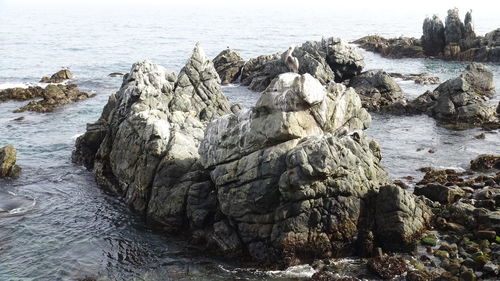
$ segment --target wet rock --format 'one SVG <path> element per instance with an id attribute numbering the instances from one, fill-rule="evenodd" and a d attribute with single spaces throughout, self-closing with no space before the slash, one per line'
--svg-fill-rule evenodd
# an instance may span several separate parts
<path id="1" fill-rule="evenodd" d="M 473 271 L 465 271 L 460 274 L 460 281 L 474 281 L 478 279 Z"/>
<path id="2" fill-rule="evenodd" d="M 399 78 L 403 80 L 408 81 L 410 80 L 415 82 L 417 84 L 426 85 L 433 84 L 437 84 L 441 83 L 439 77 L 434 76 L 430 76 L 428 73 L 424 72 L 423 73 L 415 74 L 409 74 L 393 73 L 389 73 L 390 76 L 394 78 Z"/>
<path id="3" fill-rule="evenodd" d="M 445 45 L 445 28 L 443 23 L 436 14 L 432 18 L 428 17 L 424 20 L 423 27 L 423 34 L 421 39 L 424 50 L 426 55 L 431 56 L 436 56 L 440 54 L 443 50 Z"/>
<path id="4" fill-rule="evenodd" d="M 231 83 L 237 80 L 237 79 L 241 73 L 241 70 L 245 62 L 238 52 L 230 49 L 226 49 L 216 56 L 213 61 L 216 70 L 221 80 L 221 84 L 224 85 Z"/>
<path id="5" fill-rule="evenodd" d="M 401 89 L 391 76 L 382 70 L 371 70 L 362 73 L 352 78 L 349 83 L 349 87 L 353 87 L 360 96 L 364 107 L 372 111 L 379 111 L 388 106 L 397 102 L 404 102 L 405 98 Z"/>
<path id="6" fill-rule="evenodd" d="M 337 38 L 333 37 L 319 41 L 309 41 L 304 43 L 300 46 L 293 49 L 292 55 L 298 59 L 299 65 L 299 74 L 309 73 L 325 85 L 332 81 L 339 82 L 349 79 L 360 73 L 364 65 L 363 57 L 356 49 Z M 280 74 L 290 72 L 282 58 L 284 54 L 275 54 L 273 55 L 266 55 L 251 59 L 243 66 L 241 76 L 241 84 L 249 86 L 251 90 L 262 91 L 270 84 L 270 82 Z"/>
<path id="7" fill-rule="evenodd" d="M 124 74 L 120 72 L 113 72 L 107 75 L 110 77 L 116 77 L 123 76 Z"/>
<path id="8" fill-rule="evenodd" d="M 495 169 L 500 169 L 500 156 L 496 155 L 483 154 L 470 161 L 470 167 L 472 170 L 481 171 L 489 171 Z"/>
<path id="9" fill-rule="evenodd" d="M 492 241 L 494 241 L 496 237 L 496 232 L 493 230 L 480 230 L 475 233 L 477 234 L 475 234 L 478 239 L 486 239 Z"/>
<path id="10" fill-rule="evenodd" d="M 387 256 L 371 258 L 368 263 L 370 269 L 382 278 L 388 280 L 400 275 L 404 274 L 408 269 L 407 265 L 403 259 L 395 257 Z"/>
<path id="11" fill-rule="evenodd" d="M 44 113 L 53 112 L 57 108 L 63 105 L 93 97 L 96 94 L 90 94 L 80 91 L 75 84 L 71 84 L 67 85 L 48 85 L 41 93 L 42 100 L 32 101 L 18 109 L 14 112 L 34 111 L 35 112 Z"/>
<path id="12" fill-rule="evenodd" d="M 437 201 L 441 203 L 446 204 L 452 203 L 456 201 L 465 195 L 463 190 L 456 186 L 446 186 L 439 184 L 427 184 L 426 186 L 420 187 L 415 188 L 414 195 L 422 195 L 434 201 Z"/>
<path id="13" fill-rule="evenodd" d="M 428 272 L 427 270 L 423 269 L 419 270 L 413 270 L 408 272 L 406 276 L 406 281 L 429 281 L 438 280 L 439 274 L 435 273 Z"/>
<path id="14" fill-rule="evenodd" d="M 481 134 L 474 136 L 474 138 L 480 140 L 484 140 L 485 139 L 485 135 L 486 134 L 482 133 Z"/>
<path id="15" fill-rule="evenodd" d="M 376 200 L 376 223 L 377 227 L 376 236 L 385 248 L 391 250 L 408 248 L 415 239 L 419 238 L 420 234 L 425 230 L 430 223 L 432 215 L 430 210 L 423 201 L 415 197 L 410 193 L 396 186 L 382 186 Z"/>
<path id="16" fill-rule="evenodd" d="M 5 146 L 0 148 L 0 178 L 7 177 L 16 178 L 20 175 L 21 168 L 15 164 L 16 162 L 16 150 L 13 145 L 9 144 Z"/>
<path id="17" fill-rule="evenodd" d="M 66 80 L 71 79 L 73 78 L 73 74 L 67 69 L 63 69 L 53 74 L 50 78 L 46 77 L 43 77 L 40 81 L 40 82 L 45 83 L 60 83 L 65 81 Z"/>
<path id="18" fill-rule="evenodd" d="M 487 88 L 489 78 L 482 78 L 479 69 L 486 69 L 486 67 L 478 64 L 470 64 L 461 76 L 453 79 L 449 79 L 440 85 L 433 91 L 428 91 L 409 103 L 410 111 L 423 112 L 444 123 L 456 126 L 473 126 L 478 125 L 495 120 L 495 114 L 492 108 L 489 108 L 488 99 L 484 94 L 483 89 Z"/>
<path id="19" fill-rule="evenodd" d="M 37 86 L 33 87 L 23 88 L 11 88 L 5 89 L 0 91 L 0 102 L 3 102 L 11 100 L 18 101 L 23 101 L 43 97 L 44 88 Z"/>

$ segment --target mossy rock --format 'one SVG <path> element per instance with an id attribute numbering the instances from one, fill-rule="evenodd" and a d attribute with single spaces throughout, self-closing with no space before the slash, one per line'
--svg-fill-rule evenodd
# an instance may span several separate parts
<path id="1" fill-rule="evenodd" d="M 437 239 L 432 237 L 425 237 L 421 239 L 421 242 L 426 245 L 434 246 L 437 245 Z"/>

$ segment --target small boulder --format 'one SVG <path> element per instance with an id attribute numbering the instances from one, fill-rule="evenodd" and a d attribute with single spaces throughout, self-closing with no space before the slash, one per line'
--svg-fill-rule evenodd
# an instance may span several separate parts
<path id="1" fill-rule="evenodd" d="M 245 63 L 244 59 L 240 55 L 239 53 L 235 51 L 230 49 L 226 49 L 214 58 L 213 63 L 216 70 L 221 80 L 221 85 L 226 85 L 235 81 L 236 81 L 240 74 L 242 68 Z"/>
<path id="2" fill-rule="evenodd" d="M 17 178 L 19 175 L 21 168 L 15 164 L 16 162 L 16 150 L 13 145 L 9 144 L 7 146 L 0 148 L 0 178 L 5 177 Z"/>
<path id="3" fill-rule="evenodd" d="M 470 167 L 472 170 L 481 171 L 487 171 L 495 169 L 500 169 L 500 156 L 496 155 L 483 154 L 470 161 Z"/>
<path id="4" fill-rule="evenodd" d="M 426 186 L 420 187 L 415 188 L 414 195 L 422 195 L 434 201 L 437 201 L 444 204 L 452 203 L 456 201 L 465 195 L 464 191 L 458 187 L 454 187 L 437 184 L 427 184 Z"/>
<path id="5" fill-rule="evenodd" d="M 368 263 L 370 269 L 382 278 L 387 280 L 395 278 L 395 277 L 403 274 L 408 271 L 408 267 L 405 261 L 401 258 L 389 256 L 384 256 L 380 257 L 371 258 Z"/>
<path id="6" fill-rule="evenodd" d="M 71 79 L 73 78 L 73 74 L 67 69 L 63 69 L 53 74 L 50 78 L 46 77 L 43 77 L 40 81 L 40 82 L 45 83 L 60 83 L 65 81 L 66 80 Z"/>

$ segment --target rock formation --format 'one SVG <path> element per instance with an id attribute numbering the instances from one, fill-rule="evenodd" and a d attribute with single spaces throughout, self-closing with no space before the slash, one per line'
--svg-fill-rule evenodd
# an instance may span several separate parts
<path id="1" fill-rule="evenodd" d="M 38 100 L 29 102 L 27 105 L 23 106 L 15 111 L 16 112 L 31 111 L 43 113 L 51 112 L 63 105 L 82 100 L 95 96 L 95 94 L 90 94 L 80 91 L 75 84 L 71 84 L 67 85 L 48 85 L 44 88 L 38 86 L 23 88 L 9 88 L 0 91 L 0 102 L 3 102 L 11 100 L 18 101 L 23 101 L 35 99 L 40 99 Z"/>
<path id="2" fill-rule="evenodd" d="M 482 37 L 476 35 L 472 21 L 471 11 L 467 12 L 463 23 L 460 19 L 458 9 L 448 9 L 448 14 L 445 20 L 446 25 L 444 26 L 441 20 L 435 15 L 431 18 L 425 18 L 423 25 L 423 34 L 420 40 L 404 37 L 388 39 L 375 35 L 371 36 L 366 36 L 355 41 L 360 47 L 373 52 L 379 53 L 383 56 L 394 58 L 399 58 L 410 57 L 415 58 L 430 57 L 448 60 L 474 61 L 487 62 L 500 62 L 500 38 L 498 29 L 491 32 Z"/>
<path id="3" fill-rule="evenodd" d="M 382 70 L 371 70 L 362 73 L 352 78 L 349 83 L 349 87 L 354 88 L 361 98 L 363 107 L 371 111 L 379 111 L 384 108 L 398 102 L 405 102 L 405 98 L 401 89 L 391 76 Z"/>
<path id="4" fill-rule="evenodd" d="M 53 74 L 50 78 L 46 77 L 43 77 L 40 81 L 40 82 L 45 83 L 60 83 L 65 81 L 66 80 L 71 79 L 73 78 L 73 74 L 67 69 L 63 69 Z"/>
<path id="5" fill-rule="evenodd" d="M 423 26 L 423 34 L 421 39 L 425 54 L 429 56 L 436 56 L 440 54 L 444 48 L 445 44 L 445 28 L 442 22 L 436 14 L 431 18 L 427 17 L 424 21 Z"/>
<path id="6" fill-rule="evenodd" d="M 403 245 L 411 243 L 427 226 L 427 208 L 397 187 L 385 187 L 378 191 L 390 181 L 380 163 L 381 155 L 379 144 L 365 135 L 364 131 L 370 124 L 371 119 L 354 89 L 332 82 L 326 87 L 310 74 L 283 73 L 273 79 L 254 107 L 231 112 L 229 103 L 220 90 L 220 81 L 212 64 L 197 45 L 190 60 L 177 77 L 160 66 L 148 62 L 136 63 L 125 77 L 120 91 L 110 97 L 101 117 L 84 135 L 78 138 L 73 160 L 93 168 L 98 183 L 122 195 L 133 208 L 146 214 L 147 218 L 171 232 L 188 231 L 195 241 L 203 241 L 225 255 L 248 255 L 258 261 L 280 265 L 291 265 L 310 261 L 315 258 L 350 255 L 367 242 L 384 241 L 381 236 Z M 384 204 L 376 203 L 381 195 Z M 379 214 L 376 227 L 374 214 Z"/>
<path id="7" fill-rule="evenodd" d="M 213 61 L 214 66 L 221 80 L 222 86 L 233 82 L 237 80 L 241 73 L 241 69 L 245 63 L 244 59 L 240 56 L 238 52 L 230 49 L 226 49 L 216 56 Z"/>
<path id="8" fill-rule="evenodd" d="M 304 43 L 300 46 L 293 49 L 292 56 L 298 59 L 299 67 L 298 73 L 309 73 L 325 85 L 332 81 L 340 82 L 350 78 L 360 73 L 364 65 L 363 57 L 359 52 L 349 45 L 337 38 L 333 37 L 319 41 L 309 41 Z M 284 54 L 265 55 L 251 59 L 243 66 L 241 77 L 241 84 L 249 86 L 251 90 L 261 91 L 265 89 L 275 77 L 282 73 L 290 71 L 282 59 Z"/>
<path id="9" fill-rule="evenodd" d="M 440 121 L 450 124 L 460 124 L 477 125 L 495 120 L 495 110 L 488 105 L 488 98 L 494 91 L 494 83 L 492 77 L 492 72 L 484 65 L 477 63 L 471 63 L 459 77 L 447 80 L 432 91 L 428 91 L 409 103 L 409 108 L 413 111 L 426 113 Z"/>
<path id="10" fill-rule="evenodd" d="M 15 164 L 16 162 L 16 150 L 13 145 L 9 144 L 8 145 L 0 148 L 0 178 L 7 177 L 16 178 L 18 177 L 21 170 L 19 166 Z"/>

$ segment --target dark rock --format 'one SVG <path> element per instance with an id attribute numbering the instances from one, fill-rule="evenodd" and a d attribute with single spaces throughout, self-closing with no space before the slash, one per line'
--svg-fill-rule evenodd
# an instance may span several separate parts
<path id="1" fill-rule="evenodd" d="M 428 17 L 424 20 L 423 27 L 423 35 L 421 39 L 424 50 L 426 55 L 431 56 L 436 56 L 440 54 L 443 50 L 445 45 L 445 30 L 444 26 L 442 22 L 437 15 L 433 15 L 432 19 Z"/>
<path id="2" fill-rule="evenodd" d="M 495 169 L 500 169 L 500 156 L 494 155 L 483 154 L 470 161 L 470 167 L 472 170 L 481 171 L 487 171 Z"/>
<path id="3" fill-rule="evenodd" d="M 446 45 L 450 44 L 451 43 L 459 44 L 460 40 L 464 38 L 465 29 L 464 25 L 459 16 L 459 11 L 457 8 L 453 9 L 448 10 L 448 14 L 445 21 L 446 25 L 445 32 L 444 31 L 445 37 L 445 41 Z"/>
<path id="4" fill-rule="evenodd" d="M 11 88 L 5 89 L 0 91 L 0 102 L 2 102 L 10 100 L 19 101 L 23 101 L 38 98 L 43 98 L 44 88 L 37 86 L 34 87 L 22 88 Z"/>
<path id="5" fill-rule="evenodd" d="M 415 82 L 417 84 L 426 85 L 433 84 L 437 84 L 441 83 L 439 77 L 434 76 L 430 76 L 428 73 L 424 72 L 425 73 L 413 74 L 409 74 L 393 73 L 389 73 L 390 76 L 394 78 L 399 78 L 406 81 L 411 80 Z"/>
<path id="6" fill-rule="evenodd" d="M 388 256 L 379 257 L 371 258 L 368 263 L 370 269 L 382 278 L 388 280 L 403 274 L 408 271 L 408 267 L 404 260 L 400 258 Z"/>
<path id="7" fill-rule="evenodd" d="M 388 106 L 397 102 L 403 102 L 405 98 L 401 89 L 391 76 L 381 70 L 371 70 L 362 73 L 352 78 L 349 83 L 349 87 L 353 87 L 360 96 L 364 107 L 372 111 L 379 111 Z"/>
<path id="8" fill-rule="evenodd" d="M 358 44 L 362 48 L 366 50 L 378 53 L 385 57 L 394 58 L 402 58 L 409 57 L 420 58 L 424 58 L 425 56 L 423 49 L 417 39 L 413 38 L 403 37 L 388 39 L 382 37 L 377 35 L 369 35 L 356 40 L 352 43 Z"/>
<path id="9" fill-rule="evenodd" d="M 221 80 L 221 84 L 224 85 L 231 83 L 237 80 L 240 74 L 241 74 L 241 70 L 245 62 L 238 52 L 230 49 L 226 49 L 216 56 L 213 61 L 216 70 Z"/>
<path id="10" fill-rule="evenodd" d="M 413 270 L 408 272 L 406 276 L 406 281 L 431 281 L 438 280 L 440 274 L 428 272 L 428 271 L 424 269 L 422 270 Z"/>
<path id="11" fill-rule="evenodd" d="M 430 209 L 420 199 L 416 198 L 410 193 L 396 186 L 382 186 L 376 199 L 376 222 L 377 228 L 376 235 L 377 239 L 386 249 L 393 250 L 399 250 L 410 247 L 412 242 L 419 238 L 420 234 L 426 229 L 430 222 L 432 215 Z"/>
<path id="12" fill-rule="evenodd" d="M 117 77 L 122 76 L 125 74 L 118 72 L 114 72 L 107 75 L 110 77 Z"/>
<path id="13" fill-rule="evenodd" d="M 484 239 L 492 241 L 494 241 L 496 237 L 496 232 L 493 230 L 480 230 L 475 233 L 477 234 L 475 234 L 478 239 Z"/>
<path id="14" fill-rule="evenodd" d="M 473 137 L 476 139 L 481 140 L 485 139 L 485 135 L 486 134 L 482 133 Z"/>
<path id="15" fill-rule="evenodd" d="M 471 89 L 478 94 L 482 95 L 491 96 L 495 93 L 495 84 L 493 78 L 493 72 L 489 68 L 482 64 L 473 62 L 468 65 L 463 73 L 458 77 L 460 77 L 467 81 Z"/>
<path id="16" fill-rule="evenodd" d="M 21 168 L 15 164 L 16 162 L 16 150 L 13 145 L 9 144 L 8 145 L 0 148 L 0 178 L 5 177 L 17 178 L 18 177 L 21 170 Z"/>
<path id="17" fill-rule="evenodd" d="M 429 184 L 422 187 L 418 187 L 414 190 L 415 195 L 422 195 L 434 201 L 437 201 L 444 204 L 452 203 L 456 201 L 465 195 L 462 189 L 458 187 L 454 187 L 446 186 L 439 184 Z"/>
<path id="18" fill-rule="evenodd" d="M 73 78 L 73 74 L 67 69 L 63 69 L 53 74 L 50 78 L 46 77 L 43 77 L 40 81 L 40 82 L 45 83 L 60 83 L 65 81 L 66 80 L 71 79 Z"/>

